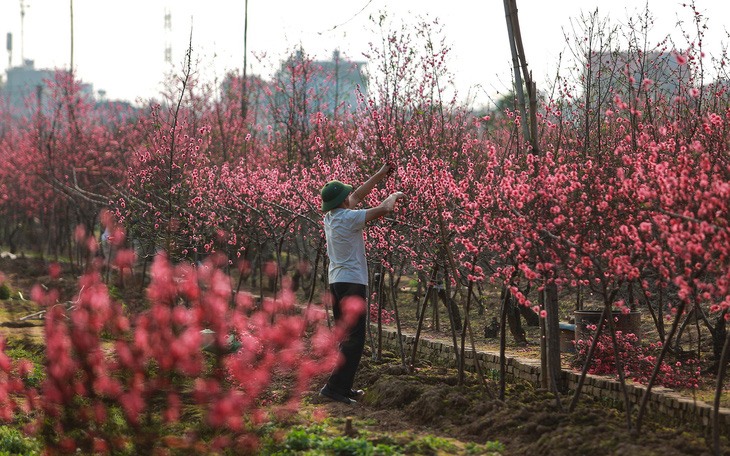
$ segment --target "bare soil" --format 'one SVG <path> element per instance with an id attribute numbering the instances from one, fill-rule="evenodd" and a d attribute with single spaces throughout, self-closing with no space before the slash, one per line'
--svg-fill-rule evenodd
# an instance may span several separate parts
<path id="1" fill-rule="evenodd" d="M 519 455 L 710 455 L 707 432 L 686 424 L 647 420 L 640 432 L 629 430 L 622 404 L 586 398 L 582 399 L 574 413 L 568 413 L 567 408 L 570 397 L 557 398 L 551 393 L 524 383 L 507 384 L 505 401 L 496 398 L 498 387 L 495 381 L 489 381 L 486 389 L 469 373 L 460 386 L 455 370 L 426 364 L 419 365 L 415 373 L 409 373 L 393 353 L 384 352 L 382 361 L 374 361 L 368 346 L 357 375 L 356 386 L 366 390 L 366 396 L 357 404 L 347 405 L 324 400 L 318 396 L 319 385 L 315 385 L 305 401 L 300 417 L 312 417 L 312 408 L 317 408 L 333 418 L 352 418 L 355 424 L 353 432 L 376 442 L 396 442 L 426 435 L 452 439 L 458 446 L 457 454 L 470 454 L 465 445 L 469 442 L 480 444 L 497 441 L 506 447 L 500 454 Z M 0 271 L 5 274 L 12 291 L 11 300 L 0 301 L 0 333 L 6 338 L 20 338 L 31 344 L 43 344 L 43 320 L 17 321 L 21 317 L 42 310 L 29 299 L 31 288 L 37 284 L 62 290 L 58 301 L 72 300 L 76 292 L 73 271 L 65 270 L 62 279 L 50 279 L 43 261 L 27 258 L 8 259 L 0 257 Z M 535 356 L 537 345 L 519 346 L 512 344 L 509 352 L 523 356 Z M 426 337 L 441 337 L 443 332 L 426 331 Z M 727 437 L 723 437 L 724 454 L 730 454 Z"/>
<path id="2" fill-rule="evenodd" d="M 507 384 L 505 402 L 493 397 L 498 389 L 494 381 L 489 384 L 492 396 L 469 374 L 463 385 L 459 385 L 456 371 L 442 367 L 422 367 L 412 375 L 393 357 L 381 363 L 365 358 L 358 374 L 358 385 L 365 388 L 366 394 L 361 402 L 352 406 L 325 401 L 313 394 L 310 401 L 325 408 L 331 416 L 343 418 L 351 417 L 364 424 L 361 430 L 375 436 L 408 434 L 414 436 L 426 434 L 480 444 L 497 441 L 505 445 L 505 450 L 500 454 L 519 455 L 707 455 L 712 454 L 705 435 L 699 430 L 687 426 L 646 420 L 641 431 L 629 430 L 625 414 L 612 404 L 592 399 L 582 399 L 574 413 L 567 412 L 569 397 L 556 398 L 553 394 L 524 383 Z M 724 454 L 730 454 L 725 438 Z"/>

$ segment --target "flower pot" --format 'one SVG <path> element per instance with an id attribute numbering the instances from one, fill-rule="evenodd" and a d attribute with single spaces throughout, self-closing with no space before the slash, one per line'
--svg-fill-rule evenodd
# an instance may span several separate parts
<path id="1" fill-rule="evenodd" d="M 559 342 L 561 352 L 570 353 L 574 352 L 575 348 L 573 342 L 575 339 L 575 325 L 573 324 L 561 322 L 559 324 L 560 344 Z"/>
<path id="2" fill-rule="evenodd" d="M 575 325 L 575 340 L 587 340 L 593 336 L 595 329 L 588 328 L 598 324 L 604 310 L 581 310 L 579 311 L 574 311 Z M 641 311 L 632 311 L 625 314 L 621 311 L 613 311 L 612 313 L 616 330 L 626 334 L 633 333 L 640 343 L 641 337 Z M 602 334 L 610 335 L 609 330 L 607 325 L 607 321 L 603 319 L 604 328 Z"/>

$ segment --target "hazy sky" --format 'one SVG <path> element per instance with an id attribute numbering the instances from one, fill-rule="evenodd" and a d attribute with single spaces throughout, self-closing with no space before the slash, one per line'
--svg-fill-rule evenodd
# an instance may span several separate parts
<path id="1" fill-rule="evenodd" d="M 329 59 L 335 47 L 352 60 L 364 60 L 362 53 L 367 51 L 369 42 L 378 40 L 376 28 L 369 19 L 385 11 L 396 21 L 416 22 L 416 17 L 439 18 L 447 41 L 452 47 L 449 67 L 454 73 L 458 90 L 463 98 L 470 92 L 477 95 L 477 104 L 484 104 L 498 91 L 509 90 L 511 62 L 502 0 L 353 0 L 249 0 L 248 27 L 249 71 L 267 78 L 283 55 L 301 44 L 306 52 L 318 59 Z M 191 29 L 194 54 L 200 72 L 207 78 L 221 77 L 228 70 L 243 67 L 244 0 L 118 0 L 73 0 L 74 22 L 74 64 L 79 76 L 98 90 L 106 90 L 107 98 L 134 101 L 139 97 L 148 98 L 159 92 L 164 74 L 171 69 L 164 61 L 165 44 L 169 41 L 173 52 L 172 65 L 181 68 Z M 624 23 L 628 15 L 636 15 L 638 0 L 518 0 L 519 16 L 528 62 L 540 89 L 541 82 L 553 77 L 560 52 L 565 51 L 564 31 L 570 31 L 572 20 L 596 9 L 615 24 Z M 27 59 L 33 59 L 37 68 L 69 67 L 71 53 L 70 0 L 23 0 L 25 7 L 23 55 Z M 655 42 L 671 32 L 678 44 L 685 44 L 676 25 L 678 18 L 684 20 L 688 30 L 692 30 L 690 10 L 674 0 L 652 0 L 647 3 L 655 18 L 655 26 L 649 37 Z M 721 42 L 729 43 L 730 2 L 723 0 L 697 0 L 698 9 L 709 19 L 705 45 L 709 54 L 718 55 Z M 21 64 L 21 37 L 20 0 L 0 0 L 0 34 L 13 33 L 12 66 Z M 171 13 L 172 31 L 165 31 L 164 16 L 166 9 Z M 0 66 L 7 68 L 8 54 L 3 45 L 0 51 Z M 264 66 L 256 61 L 254 55 L 267 55 Z"/>

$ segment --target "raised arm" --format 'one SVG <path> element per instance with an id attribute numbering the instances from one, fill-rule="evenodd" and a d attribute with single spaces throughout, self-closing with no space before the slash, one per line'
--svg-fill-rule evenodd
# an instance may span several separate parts
<path id="1" fill-rule="evenodd" d="M 403 198 L 405 195 L 401 192 L 395 192 L 390 195 L 379 205 L 375 207 L 371 208 L 366 211 L 366 222 L 382 217 L 392 212 L 394 209 L 395 204 L 397 200 Z"/>
<path id="2" fill-rule="evenodd" d="M 379 182 L 387 175 L 391 168 L 390 164 L 384 164 L 378 172 L 355 190 L 350 196 L 350 208 L 354 208 L 361 202 L 362 202 L 375 186 Z"/>

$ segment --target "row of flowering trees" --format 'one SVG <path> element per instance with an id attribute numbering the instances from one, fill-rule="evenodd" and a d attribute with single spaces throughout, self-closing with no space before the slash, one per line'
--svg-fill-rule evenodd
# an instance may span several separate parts
<path id="1" fill-rule="evenodd" d="M 435 270 L 443 279 L 457 360 L 461 360 L 470 326 L 465 308 L 473 301 L 474 285 L 490 283 L 502 287 L 503 307 L 511 300 L 543 316 L 556 317 L 555 310 L 544 303 L 561 292 L 593 295 L 605 310 L 646 308 L 657 326 L 664 348 L 657 365 L 669 350 L 681 350 L 679 332 L 686 331 L 689 313 L 712 334 L 719 400 L 728 348 L 726 322 L 730 317 L 730 273 L 728 251 L 730 172 L 727 149 L 730 96 L 722 83 L 700 86 L 703 67 L 702 35 L 683 52 L 641 47 L 639 36 L 628 34 L 631 57 L 642 65 L 613 66 L 594 55 L 605 42 L 577 49 L 591 71 L 574 73 L 577 81 L 559 78 L 554 97 L 540 104 L 538 150 L 524 147 L 519 128 L 525 113 L 509 109 L 493 117 L 474 114 L 448 96 L 448 51 L 436 23 L 422 23 L 413 33 L 408 29 L 385 32 L 368 56 L 375 69 L 368 91 L 359 91 L 359 106 L 328 106 L 314 90 L 317 72 L 306 57 L 290 60 L 282 79 L 269 84 L 248 80 L 246 118 L 240 117 L 241 82 L 230 77 L 221 94 L 193 79 L 190 66 L 181 71 L 175 96 L 145 112 L 115 113 L 82 97 L 74 80 L 59 73 L 51 101 L 29 100 L 29 109 L 15 116 L 6 108 L 0 134 L 0 153 L 9 163 L 0 169 L 0 203 L 3 243 L 42 245 L 34 239 L 49 239 L 42 253 L 82 259 L 72 233 L 80 223 L 92 231 L 103 208 L 125 229 L 128 248 L 133 246 L 145 265 L 162 249 L 175 263 L 192 263 L 221 254 L 226 267 L 263 288 L 266 263 L 278 263 L 277 284 L 292 257 L 314 271 L 309 287 L 310 300 L 326 263 L 317 189 L 330 179 L 360 183 L 384 162 L 395 163 L 394 175 L 366 201 L 373 205 L 392 190 L 404 191 L 409 198 L 392 216 L 368 228 L 366 239 L 371 263 L 392 285 L 402 273 L 411 273 L 424 282 L 435 280 Z M 669 85 L 652 80 L 649 69 L 660 67 Z M 590 37 L 597 17 L 590 17 L 585 31 Z"/>

